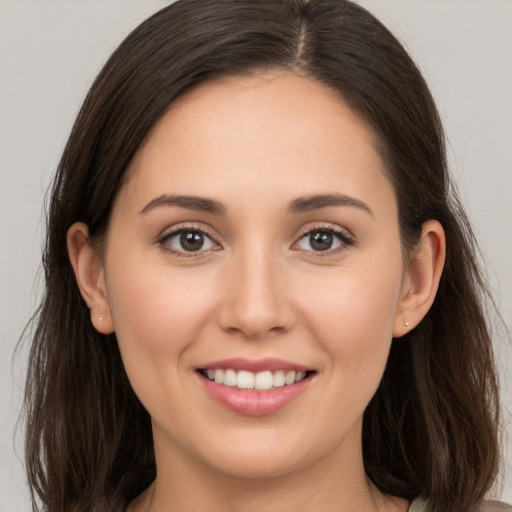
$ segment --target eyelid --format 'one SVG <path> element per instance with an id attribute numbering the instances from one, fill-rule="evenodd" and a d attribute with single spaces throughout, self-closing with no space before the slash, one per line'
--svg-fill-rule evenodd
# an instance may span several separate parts
<path id="1" fill-rule="evenodd" d="M 174 225 L 165 229 L 157 236 L 155 241 L 164 251 L 180 257 L 191 258 L 204 256 L 209 251 L 222 249 L 221 245 L 218 241 L 216 236 L 212 235 L 210 231 L 203 226 L 195 223 L 181 223 L 183 224 Z M 214 245 L 218 246 L 218 248 L 194 251 L 184 251 L 173 249 L 167 244 L 168 240 L 184 231 L 199 232 L 212 241 Z"/>
<path id="2" fill-rule="evenodd" d="M 356 241 L 354 235 L 346 228 L 335 225 L 329 223 L 321 222 L 302 228 L 292 245 L 292 249 L 307 235 L 316 231 L 325 231 L 333 234 L 341 240 L 341 246 L 333 249 L 328 249 L 324 251 L 312 251 L 304 250 L 303 251 L 320 257 L 332 255 L 349 247 L 355 245 Z M 298 248 L 294 250 L 302 250 Z"/>
<path id="3" fill-rule="evenodd" d="M 165 229 L 156 237 L 155 242 L 159 245 L 167 252 L 182 257 L 199 257 L 204 255 L 209 252 L 219 250 L 223 248 L 219 241 L 217 236 L 212 234 L 210 230 L 201 224 L 187 222 L 175 225 Z M 337 225 L 324 222 L 310 224 L 304 227 L 300 230 L 291 247 L 294 250 L 306 252 L 316 256 L 328 256 L 344 250 L 351 246 L 355 245 L 356 241 L 354 235 L 346 228 Z M 169 239 L 184 231 L 194 231 L 199 232 L 210 239 L 217 247 L 213 249 L 200 250 L 196 251 L 185 251 L 175 250 L 171 248 L 166 243 Z M 341 242 L 341 246 L 323 251 L 304 250 L 296 247 L 299 242 L 307 235 L 315 231 L 326 231 L 339 238 Z"/>

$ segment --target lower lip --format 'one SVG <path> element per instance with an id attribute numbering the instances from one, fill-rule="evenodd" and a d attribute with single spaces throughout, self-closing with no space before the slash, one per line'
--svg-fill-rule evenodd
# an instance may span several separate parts
<path id="1" fill-rule="evenodd" d="M 265 391 L 249 391 L 227 386 L 211 381 L 202 375 L 198 374 L 205 388 L 212 398 L 229 410 L 247 416 L 260 416 L 269 415 L 277 412 L 284 408 L 304 393 L 311 383 L 311 377 L 308 377 L 297 383 Z"/>

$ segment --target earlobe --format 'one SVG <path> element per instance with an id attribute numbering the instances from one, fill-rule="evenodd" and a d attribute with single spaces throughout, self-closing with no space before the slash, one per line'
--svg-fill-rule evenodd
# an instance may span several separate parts
<path id="1" fill-rule="evenodd" d="M 102 259 L 96 248 L 90 243 L 88 226 L 85 223 L 77 222 L 70 227 L 67 234 L 67 246 L 69 258 L 71 263 L 80 292 L 91 312 L 91 321 L 96 330 L 104 334 L 109 334 L 114 331 L 112 319 L 110 313 L 104 277 L 104 269 Z"/>
<path id="2" fill-rule="evenodd" d="M 395 320 L 393 336 L 398 337 L 402 336 L 419 324 L 429 310 L 435 298 L 444 266 L 446 250 L 445 234 L 442 226 L 438 221 L 430 220 L 423 224 L 421 238 L 410 259 L 407 274 Z"/>

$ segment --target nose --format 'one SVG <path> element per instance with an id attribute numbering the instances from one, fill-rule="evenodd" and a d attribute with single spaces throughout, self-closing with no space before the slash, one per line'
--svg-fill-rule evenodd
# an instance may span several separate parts
<path id="1" fill-rule="evenodd" d="M 223 330 L 240 335 L 248 339 L 261 339 L 289 331 L 292 327 L 295 320 L 292 305 L 289 299 L 283 268 L 275 262 L 270 254 L 259 253 L 247 256 L 242 254 L 232 262 L 226 272 L 220 293 L 220 302 L 217 314 L 218 323 Z"/>

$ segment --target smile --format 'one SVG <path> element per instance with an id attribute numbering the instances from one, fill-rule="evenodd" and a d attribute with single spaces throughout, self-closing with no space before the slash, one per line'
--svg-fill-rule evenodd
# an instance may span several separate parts
<path id="1" fill-rule="evenodd" d="M 225 408 L 235 413 L 247 416 L 262 416 L 274 414 L 289 406 L 301 397 L 313 383 L 316 379 L 317 371 L 299 364 L 280 359 L 270 358 L 255 360 L 240 358 L 236 358 L 208 363 L 197 368 L 195 372 L 208 396 L 215 402 Z"/>
<path id="2" fill-rule="evenodd" d="M 310 372 L 287 370 L 279 370 L 275 371 L 267 370 L 255 373 L 247 370 L 221 369 L 215 369 L 199 370 L 202 375 L 211 381 L 225 386 L 237 388 L 241 390 L 266 391 L 292 385 L 301 381 L 307 377 Z"/>

